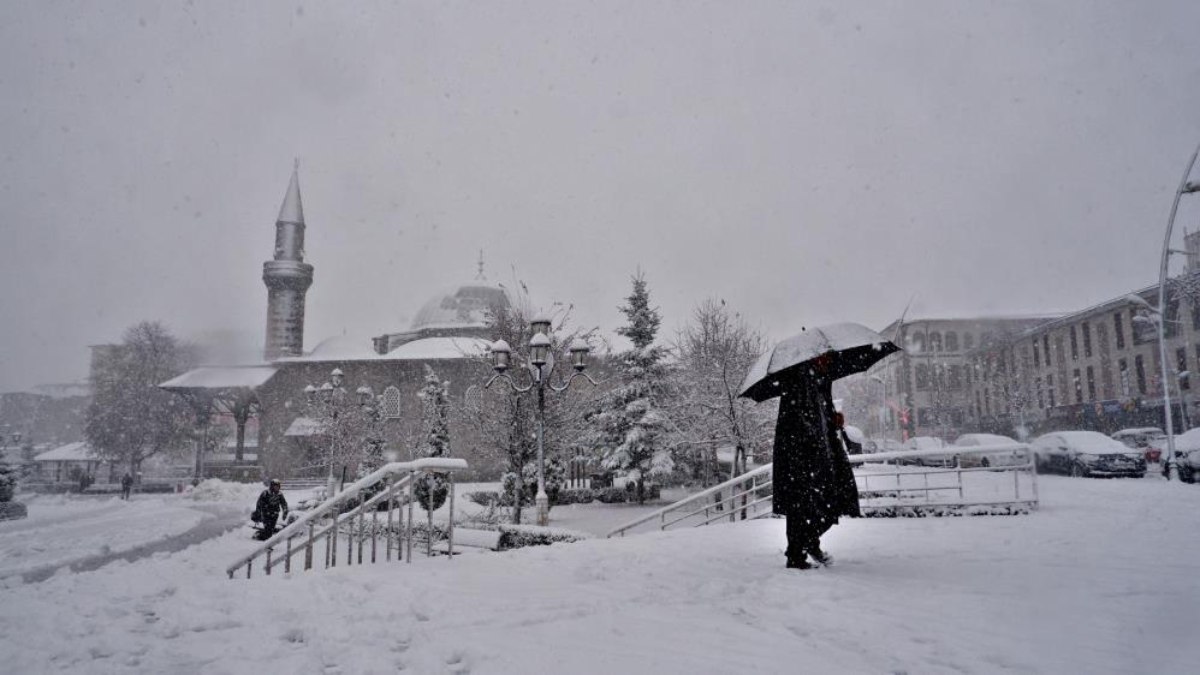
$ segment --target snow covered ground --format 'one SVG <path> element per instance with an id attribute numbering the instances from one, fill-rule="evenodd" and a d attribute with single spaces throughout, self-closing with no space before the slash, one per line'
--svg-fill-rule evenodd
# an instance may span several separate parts
<path id="1" fill-rule="evenodd" d="M 585 673 L 643 672 L 678 673 L 780 672 L 863 673 L 1187 673 L 1197 670 L 1196 626 L 1200 624 L 1200 540 L 1195 536 L 1200 486 L 1146 480 L 1095 480 L 1044 477 L 1041 482 L 1042 510 L 1030 516 L 844 520 L 825 541 L 838 560 L 833 568 L 801 571 L 783 569 L 783 521 L 765 520 L 494 553 L 432 559 L 229 581 L 222 567 L 254 545 L 241 530 L 179 551 L 5 589 L 0 607 L 0 660 L 6 672 L 169 673 L 368 673 L 372 672 Z"/>

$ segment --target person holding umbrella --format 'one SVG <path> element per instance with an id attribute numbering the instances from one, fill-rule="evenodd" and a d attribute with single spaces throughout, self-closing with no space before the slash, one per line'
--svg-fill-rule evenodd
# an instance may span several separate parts
<path id="1" fill-rule="evenodd" d="M 808 569 L 813 566 L 809 559 L 826 566 L 833 560 L 821 547 L 819 538 L 844 516 L 859 517 L 858 493 L 830 392 L 833 380 L 864 370 L 899 348 L 876 333 L 858 324 L 839 324 L 803 332 L 776 345 L 751 368 L 740 395 L 760 402 L 779 395 L 780 405 L 774 444 L 772 499 L 773 512 L 786 517 L 786 568 Z"/>

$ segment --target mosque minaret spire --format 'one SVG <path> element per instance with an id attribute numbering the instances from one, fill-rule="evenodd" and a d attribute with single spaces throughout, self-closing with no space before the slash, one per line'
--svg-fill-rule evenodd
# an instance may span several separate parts
<path id="1" fill-rule="evenodd" d="M 276 222 L 274 259 L 263 264 L 263 280 L 268 290 L 268 300 L 264 357 L 268 361 L 283 356 L 299 356 L 303 351 L 305 295 L 313 280 L 313 266 L 304 262 L 304 243 L 305 225 L 298 178 L 299 162 L 298 158 Z"/>

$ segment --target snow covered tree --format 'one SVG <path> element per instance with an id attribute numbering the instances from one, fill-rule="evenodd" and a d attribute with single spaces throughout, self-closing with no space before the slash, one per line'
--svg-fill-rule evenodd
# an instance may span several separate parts
<path id="1" fill-rule="evenodd" d="M 449 411 L 447 395 L 448 383 L 441 381 L 431 367 L 425 365 L 425 383 L 418 395 L 424 405 L 422 417 L 424 432 L 422 447 L 423 454 L 427 457 L 445 457 L 450 455 L 450 441 L 448 417 Z M 414 493 L 418 502 L 430 515 L 444 504 L 449 492 L 449 487 L 444 473 L 426 473 L 414 484 Z"/>
<path id="2" fill-rule="evenodd" d="M 639 273 L 632 278 L 633 288 L 626 305 L 619 308 L 629 321 L 616 332 L 632 341 L 634 347 L 618 356 L 620 383 L 600 395 L 596 406 L 587 416 L 594 432 L 592 440 L 601 453 L 602 464 L 607 468 L 618 470 L 636 480 L 639 504 L 645 500 L 645 481 L 648 476 L 669 474 L 674 466 L 667 438 L 668 418 L 661 404 L 667 392 L 666 350 L 653 345 L 661 320 L 658 310 L 650 306 L 649 292 L 643 275 Z"/>
<path id="3" fill-rule="evenodd" d="M 0 461 L 0 502 L 8 502 L 13 498 L 16 488 L 18 474 L 17 470 L 4 461 Z"/>
<path id="4" fill-rule="evenodd" d="M 337 467 L 351 467 L 356 469 L 356 475 L 363 477 L 383 464 L 382 449 L 383 445 L 382 422 L 378 407 L 379 403 L 370 388 L 362 386 L 353 395 L 342 386 L 340 369 L 332 372 L 334 382 L 308 389 L 305 414 L 315 425 L 316 450 L 321 463 L 329 466 L 331 479 L 336 478 Z"/>
<path id="5" fill-rule="evenodd" d="M 87 410 L 84 433 L 89 444 L 99 457 L 127 466 L 135 476 L 142 461 L 165 450 L 181 447 L 193 437 L 194 413 L 183 398 L 161 389 L 158 385 L 184 372 L 194 364 L 194 349 L 178 341 L 162 323 L 142 321 L 125 331 L 122 343 L 97 353 L 92 378 L 93 399 Z"/>
<path id="6" fill-rule="evenodd" d="M 506 502 L 513 504 L 513 521 L 520 524 L 523 507 L 532 504 L 536 495 L 537 453 L 536 425 L 537 407 L 536 390 L 519 393 L 500 380 L 462 409 L 465 420 L 476 428 L 486 450 L 503 460 L 504 468 L 502 483 Z M 565 471 L 555 471 L 562 463 L 556 459 L 568 452 L 577 452 L 586 426 L 582 415 L 591 405 L 596 392 L 585 383 L 564 395 L 547 394 L 545 402 L 545 428 L 543 446 L 546 463 L 546 488 L 551 505 L 565 478 Z M 498 304 L 488 308 L 487 321 L 491 337 L 506 341 L 513 349 L 513 360 L 510 375 L 521 385 L 528 383 L 525 356 L 530 338 L 528 303 L 523 294 L 509 304 Z M 549 335 L 554 353 L 561 353 L 562 347 L 576 337 L 587 338 L 593 331 L 567 330 L 571 310 L 567 307 L 556 312 Z M 489 376 L 492 367 L 485 356 L 478 361 L 481 380 Z M 560 373 L 569 365 L 561 362 L 555 372 Z"/>
<path id="7" fill-rule="evenodd" d="M 733 450 L 732 475 L 747 471 L 747 457 L 766 447 L 772 428 L 773 419 L 769 408 L 738 397 L 741 385 L 752 364 L 768 347 L 761 333 L 751 328 L 739 314 L 731 312 L 723 300 L 708 299 L 696 307 L 689 322 L 679 331 L 674 345 L 677 361 L 673 374 L 675 395 L 669 403 L 670 417 L 673 424 L 672 436 L 684 452 L 677 453 L 677 462 L 688 461 L 696 465 L 706 485 L 717 475 L 717 450 L 725 447 Z"/>

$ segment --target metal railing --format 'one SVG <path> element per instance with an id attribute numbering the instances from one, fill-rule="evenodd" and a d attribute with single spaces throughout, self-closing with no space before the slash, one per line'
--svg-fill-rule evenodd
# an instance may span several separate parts
<path id="1" fill-rule="evenodd" d="M 324 541 L 325 568 L 338 565 L 339 536 L 346 538 L 345 565 L 354 564 L 357 538 L 357 564 L 377 562 L 378 538 L 382 531 L 385 541 L 385 560 L 390 562 L 394 548 L 397 562 L 412 559 L 414 486 L 417 473 L 449 473 L 449 522 L 447 530 L 449 558 L 453 558 L 454 505 L 455 491 L 453 471 L 469 468 L 465 460 L 452 458 L 426 458 L 408 462 L 390 463 L 345 488 L 273 535 L 252 552 L 240 558 L 225 570 L 230 579 L 244 567 L 246 579 L 251 577 L 255 561 L 262 559 L 265 574 L 270 575 L 273 568 L 283 564 L 285 573 L 291 571 L 292 557 L 304 552 L 303 570 L 312 569 L 317 542 Z M 361 493 L 383 483 L 384 487 L 380 491 L 350 508 L 345 507 L 359 499 Z M 384 527 L 380 527 L 380 506 L 386 511 Z M 274 551 L 282 545 L 284 550 L 280 557 L 274 556 Z M 369 537 L 369 558 L 363 552 Z M 293 543 L 300 538 L 299 546 Z"/>
<path id="2" fill-rule="evenodd" d="M 1018 461 L 1009 465 L 972 468 L 961 468 L 956 461 L 951 468 L 896 467 L 892 472 L 875 468 L 856 472 L 863 515 L 922 515 L 921 508 L 935 515 L 956 509 L 969 513 L 1025 513 L 1038 507 L 1037 478 L 1031 451 L 1026 443 L 971 447 L 954 447 L 925 451 L 903 451 L 849 456 L 853 465 L 869 463 L 975 455 L 1014 454 Z M 660 531 L 681 525 L 700 526 L 724 520 L 734 521 L 765 516 L 772 513 L 772 464 L 767 464 L 614 528 L 606 536 L 623 536 L 633 529 L 654 521 Z M 964 482 L 963 476 L 984 472 L 991 480 Z M 1009 484 L 1003 474 L 1013 474 L 1011 497 L 1007 492 Z M 882 478 L 890 482 L 880 486 Z"/>
<path id="3" fill-rule="evenodd" d="M 851 462 L 858 465 L 871 463 L 882 465 L 855 472 L 860 495 L 860 505 L 864 516 L 910 516 L 979 513 L 1001 514 L 1024 513 L 1037 509 L 1039 504 L 1036 467 L 1029 445 L 1016 443 L 971 447 L 948 446 L 940 449 L 923 451 L 902 451 L 850 456 Z M 1014 462 L 963 468 L 958 458 L 971 455 L 1011 456 Z M 948 457 L 952 460 L 947 467 L 899 466 L 905 460 L 935 460 Z M 885 469 L 883 463 L 896 463 L 895 468 Z"/>
<path id="4" fill-rule="evenodd" d="M 767 464 L 628 522 L 610 531 L 605 537 L 621 536 L 636 527 L 658 519 L 660 531 L 685 523 L 698 526 L 726 519 L 732 522 L 740 519 L 755 518 L 770 513 L 772 465 Z"/>

